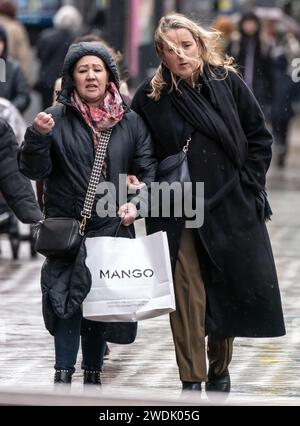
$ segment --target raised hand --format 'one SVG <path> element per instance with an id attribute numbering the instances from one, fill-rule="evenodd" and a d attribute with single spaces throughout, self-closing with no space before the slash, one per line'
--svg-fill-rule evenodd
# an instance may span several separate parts
<path id="1" fill-rule="evenodd" d="M 35 118 L 33 122 L 33 126 L 36 131 L 43 135 L 46 135 L 51 132 L 55 125 L 55 122 L 51 114 L 48 114 L 44 112 L 40 112 Z"/>

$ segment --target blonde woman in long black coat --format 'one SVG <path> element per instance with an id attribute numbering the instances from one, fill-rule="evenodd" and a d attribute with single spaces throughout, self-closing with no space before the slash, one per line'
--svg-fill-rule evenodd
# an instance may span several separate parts
<path id="1" fill-rule="evenodd" d="M 187 139 L 191 138 L 188 154 L 189 169 L 192 182 L 204 182 L 205 214 L 203 226 L 195 230 L 185 228 L 185 218 L 152 218 L 147 221 L 148 231 L 166 230 L 168 235 L 173 267 L 177 310 L 170 317 L 180 378 L 184 389 L 201 391 L 201 382 L 206 382 L 206 391 L 230 392 L 230 376 L 228 367 L 232 356 L 233 338 L 238 337 L 272 337 L 285 335 L 285 329 L 276 272 L 265 220 L 271 213 L 265 194 L 266 175 L 271 159 L 272 136 L 266 127 L 263 114 L 255 98 L 233 67 L 217 50 L 218 34 L 204 30 L 201 26 L 181 14 L 170 14 L 161 19 L 155 35 L 155 45 L 162 62 L 154 77 L 143 83 L 133 99 L 132 107 L 145 121 L 151 131 L 156 148 L 156 154 L 159 161 L 181 150 Z M 205 340 L 208 334 L 208 352 L 209 368 L 207 373 Z"/>

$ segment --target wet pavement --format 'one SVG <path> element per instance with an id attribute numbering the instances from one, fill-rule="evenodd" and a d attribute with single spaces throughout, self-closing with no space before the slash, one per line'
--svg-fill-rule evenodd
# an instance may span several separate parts
<path id="1" fill-rule="evenodd" d="M 53 339 L 44 328 L 41 312 L 39 279 L 42 257 L 31 261 L 29 246 L 26 242 L 22 243 L 19 261 L 11 261 L 8 242 L 1 237 L 0 275 L 0 403 L 17 397 L 11 391 L 23 392 L 24 403 L 38 404 L 48 396 L 48 401 L 52 401 L 55 405 L 69 403 L 74 395 L 73 403 L 80 396 L 81 404 L 93 404 L 102 405 L 109 404 L 130 405 L 155 402 L 183 405 L 188 403 L 204 404 L 209 402 L 204 392 L 190 398 L 181 398 L 181 386 L 178 375 L 168 317 L 164 316 L 154 319 L 140 322 L 138 336 L 134 344 L 127 346 L 110 344 L 111 353 L 105 361 L 104 371 L 102 375 L 103 387 L 101 393 L 83 392 L 79 354 L 77 370 L 74 376 L 71 393 L 59 395 L 53 394 Z M 225 403 L 230 404 L 300 404 L 300 318 L 299 311 L 300 289 L 300 258 L 299 254 L 300 238 L 300 150 L 296 141 L 292 147 L 287 168 L 280 171 L 273 165 L 269 174 L 268 185 L 270 202 L 274 213 L 272 221 L 268 223 L 280 282 L 287 332 L 286 336 L 274 339 L 245 339 L 239 338 L 235 340 L 233 358 L 230 369 L 233 390 Z"/>

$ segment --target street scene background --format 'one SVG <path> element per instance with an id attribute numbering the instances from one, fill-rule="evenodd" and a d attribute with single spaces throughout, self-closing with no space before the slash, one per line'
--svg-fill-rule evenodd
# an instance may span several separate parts
<path id="1" fill-rule="evenodd" d="M 232 389 L 226 403 L 244 403 L 250 402 L 300 405 L 300 319 L 299 310 L 300 288 L 300 254 L 300 98 L 296 97 L 293 104 L 294 112 L 290 119 L 284 165 L 279 162 L 278 145 L 274 144 L 274 155 L 267 181 L 267 190 L 273 213 L 272 219 L 268 224 L 280 285 L 287 332 L 286 336 L 274 339 L 236 339 L 230 370 Z M 299 43 L 300 29 L 300 2 L 291 0 L 273 1 L 214 1 L 200 0 L 174 1 L 170 0 L 112 1 L 78 1 L 18 2 L 19 10 L 17 18 L 25 27 L 28 33 L 32 58 L 31 79 L 31 104 L 22 115 L 28 126 L 37 113 L 43 109 L 43 99 L 37 87 L 41 65 L 37 53 L 37 42 L 41 32 L 52 25 L 52 17 L 62 4 L 74 4 L 82 14 L 85 33 L 96 27 L 109 43 L 123 54 L 129 94 L 132 95 L 140 82 L 152 74 L 159 62 L 153 48 L 153 32 L 159 18 L 167 11 L 176 10 L 195 17 L 208 27 L 218 15 L 231 16 L 236 23 L 241 13 L 249 8 L 259 7 L 267 29 L 279 22 L 285 22 L 285 32 L 290 33 Z M 0 233 L 0 403 L 6 403 L 13 393 L 33 404 L 40 402 L 45 394 L 49 398 L 56 396 L 53 386 L 53 339 L 44 328 L 41 309 L 40 274 L 43 258 L 31 251 L 29 226 L 19 223 L 19 240 L 15 253 L 9 233 Z M 64 398 L 79 397 L 81 402 L 103 404 L 110 402 L 133 403 L 140 401 L 160 401 L 178 404 L 187 402 L 181 397 L 181 385 L 178 375 L 168 315 L 140 322 L 137 340 L 129 346 L 109 344 L 110 352 L 105 360 L 103 375 L 103 389 L 97 393 L 84 391 L 80 366 L 81 355 L 79 354 L 77 368 L 73 381 L 71 394 L 63 394 L 55 403 L 63 404 Z M 139 236 L 145 234 L 144 224 L 142 219 L 135 224 Z M 200 404 L 200 397 L 192 396 L 190 401 Z M 203 393 L 201 403 L 210 402 Z"/>

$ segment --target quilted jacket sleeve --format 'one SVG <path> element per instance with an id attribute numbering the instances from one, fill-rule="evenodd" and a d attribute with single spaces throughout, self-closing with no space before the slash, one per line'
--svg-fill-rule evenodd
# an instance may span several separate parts
<path id="1" fill-rule="evenodd" d="M 41 213 L 37 203 L 31 183 L 19 170 L 17 158 L 18 154 L 18 145 L 14 134 L 11 128 L 4 120 L 0 120 L 0 190 L 9 206 L 20 220 L 25 223 L 33 223 L 39 221 L 41 218 Z"/>
<path id="2" fill-rule="evenodd" d="M 50 151 L 52 139 L 51 134 L 47 135 L 42 135 L 35 131 L 33 127 L 29 127 L 25 134 L 25 139 L 20 149 L 19 163 L 20 169 L 23 174 L 29 178 L 33 180 L 42 180 L 46 178 L 50 175 L 52 168 L 51 155 Z"/>

